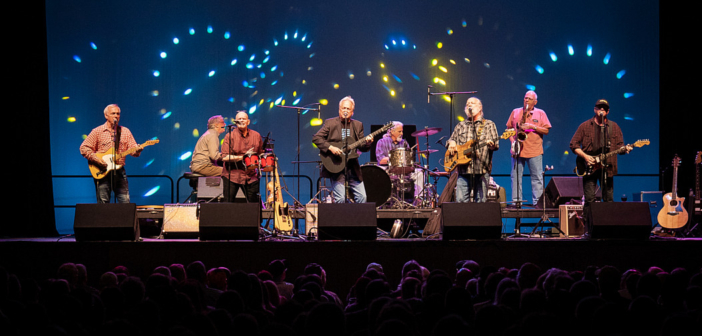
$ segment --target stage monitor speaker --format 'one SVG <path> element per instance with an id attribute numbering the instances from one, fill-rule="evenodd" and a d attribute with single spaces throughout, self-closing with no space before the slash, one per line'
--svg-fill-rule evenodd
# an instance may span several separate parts
<path id="1" fill-rule="evenodd" d="M 462 240 L 471 239 L 476 240 L 497 239 L 501 238 L 502 229 L 501 208 L 499 203 L 460 203 L 446 202 L 441 204 L 442 210 L 443 231 L 442 236 L 442 240 Z"/>
<path id="2" fill-rule="evenodd" d="M 136 204 L 132 203 L 107 203 L 103 204 L 76 204 L 74 223 L 74 230 L 76 241 L 106 241 L 111 240 L 122 241 L 126 240 L 133 241 L 137 240 L 140 235 L 138 222 L 136 214 Z"/>
<path id="3" fill-rule="evenodd" d="M 377 219 L 375 203 L 344 203 L 340 204 L 330 203 L 320 203 L 318 209 L 318 213 L 317 232 L 319 240 L 375 240 L 377 235 Z"/>
<path id="4" fill-rule="evenodd" d="M 162 233 L 164 238 L 171 239 L 196 239 L 199 235 L 199 223 L 197 211 L 199 204 L 197 203 L 190 203 L 186 204 L 164 204 L 163 223 Z"/>
<path id="5" fill-rule="evenodd" d="M 199 236 L 200 240 L 258 240 L 261 220 L 261 207 L 259 203 L 201 203 L 199 217 Z"/>
<path id="6" fill-rule="evenodd" d="M 552 177 L 544 191 L 545 198 L 543 195 L 538 201 L 539 207 L 543 208 L 543 202 L 546 201 L 546 208 L 557 208 L 561 205 L 575 199 L 580 201 L 584 194 L 582 177 Z M 601 200 L 601 191 L 598 187 L 596 194 L 596 200 Z"/>
<path id="7" fill-rule="evenodd" d="M 591 238 L 596 239 L 624 239 L 641 240 L 650 238 L 652 226 L 648 203 L 644 202 L 596 202 L 591 204 L 592 228 L 590 234 Z"/>

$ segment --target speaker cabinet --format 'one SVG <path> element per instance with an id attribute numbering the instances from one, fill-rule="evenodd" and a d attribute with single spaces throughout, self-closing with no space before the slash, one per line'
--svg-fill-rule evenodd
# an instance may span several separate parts
<path id="1" fill-rule="evenodd" d="M 125 240 L 134 241 L 140 236 L 138 223 L 136 215 L 136 204 L 132 203 L 108 203 L 104 204 L 76 204 L 76 208 L 74 220 L 74 230 L 76 241 L 103 241 L 116 240 L 121 241 Z"/>
<path id="2" fill-rule="evenodd" d="M 462 240 L 471 239 L 475 240 L 500 239 L 502 231 L 501 208 L 499 203 L 460 203 L 446 202 L 441 204 L 442 210 L 443 229 L 442 240 Z"/>
<path id="3" fill-rule="evenodd" d="M 648 203 L 644 202 L 595 202 L 590 205 L 592 224 L 590 235 L 593 239 L 630 239 L 634 240 L 639 239 L 643 240 L 649 238 L 652 228 L 652 223 Z"/>
<path id="4" fill-rule="evenodd" d="M 580 200 L 584 194 L 582 177 L 552 177 L 544 191 L 545 198 L 543 195 L 538 201 L 538 206 L 543 207 L 546 201 L 545 208 L 557 208 L 561 205 L 566 203 L 574 199 Z M 601 190 L 598 188 L 596 195 L 596 200 L 601 200 Z"/>
<path id="5" fill-rule="evenodd" d="M 318 209 L 318 216 L 317 231 L 319 240 L 375 240 L 377 235 L 377 219 L 375 203 L 343 203 L 339 204 L 331 203 L 320 203 Z"/>
<path id="6" fill-rule="evenodd" d="M 163 223 L 163 228 L 162 233 L 164 238 L 171 239 L 196 239 L 199 234 L 199 225 L 198 214 L 197 212 L 199 204 L 195 203 L 191 203 L 187 204 L 164 204 Z"/>
<path id="7" fill-rule="evenodd" d="M 200 203 L 199 228 L 200 240 L 258 240 L 261 220 L 261 208 L 259 203 Z"/>
<path id="8" fill-rule="evenodd" d="M 584 232 L 583 205 L 559 205 L 559 219 L 560 229 L 563 233 L 560 237 L 568 237 L 581 236 Z"/>

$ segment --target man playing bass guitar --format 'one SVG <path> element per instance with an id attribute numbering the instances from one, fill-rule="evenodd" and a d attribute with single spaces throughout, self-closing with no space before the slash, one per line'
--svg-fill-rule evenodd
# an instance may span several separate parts
<path id="1" fill-rule="evenodd" d="M 620 153 L 625 154 L 629 153 L 633 147 L 625 146 L 622 132 L 617 123 L 609 120 L 608 115 L 610 110 L 608 101 L 600 98 L 596 103 L 594 109 L 594 117 L 582 123 L 578 128 L 570 142 L 571 151 L 576 154 L 590 166 L 594 166 L 597 162 L 597 155 L 604 154 L 624 148 Z M 598 180 L 602 191 L 602 202 L 613 202 L 613 176 L 617 174 L 617 156 L 613 155 L 605 162 L 601 162 L 603 168 L 588 175 L 583 175 L 583 188 L 585 199 L 583 210 L 585 222 L 585 231 L 583 238 L 588 239 L 592 229 L 590 205 L 595 201 Z"/>
<path id="2" fill-rule="evenodd" d="M 357 120 L 350 119 L 354 115 L 355 102 L 349 95 L 339 101 L 339 116 L 325 120 L 321 128 L 313 137 L 313 142 L 320 151 L 320 155 L 324 166 L 322 177 L 330 178 L 332 182 L 333 196 L 335 203 L 343 203 L 346 199 L 345 185 L 347 179 L 355 203 L 365 203 L 367 198 L 359 163 L 357 149 L 363 152 L 370 150 L 373 139 L 372 135 L 364 136 L 363 123 Z M 361 140 L 361 145 L 357 148 L 348 153 L 344 153 L 343 148 Z"/>

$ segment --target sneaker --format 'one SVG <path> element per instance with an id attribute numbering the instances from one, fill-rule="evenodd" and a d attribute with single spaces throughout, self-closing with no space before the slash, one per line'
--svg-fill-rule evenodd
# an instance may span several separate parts
<path id="1" fill-rule="evenodd" d="M 590 234 L 586 232 L 582 235 L 581 235 L 580 239 L 585 240 L 590 240 L 591 238 Z"/>

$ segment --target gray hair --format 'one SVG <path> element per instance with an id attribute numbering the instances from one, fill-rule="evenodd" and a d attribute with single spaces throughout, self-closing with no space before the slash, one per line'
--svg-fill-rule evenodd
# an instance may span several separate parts
<path id="1" fill-rule="evenodd" d="M 392 131 L 393 130 L 398 127 L 402 127 L 403 125 L 403 123 L 399 121 L 393 121 L 393 127 L 389 128 L 386 133 L 383 137 L 389 137 Z"/>
<path id="2" fill-rule="evenodd" d="M 341 107 L 341 105 L 343 102 L 344 101 L 350 101 L 352 105 L 352 109 L 355 109 L 355 103 L 354 99 L 350 96 L 345 96 L 347 97 L 342 98 L 339 103 L 339 107 Z"/>
<path id="3" fill-rule="evenodd" d="M 224 118 L 220 115 L 217 115 L 213 116 L 208 119 L 207 126 L 208 129 L 212 129 L 216 128 L 219 124 L 220 122 L 224 122 Z"/>

